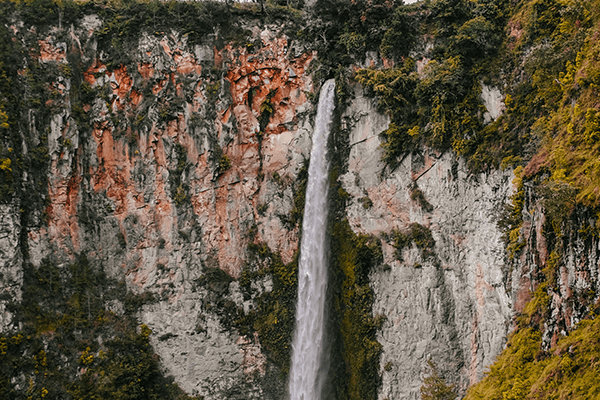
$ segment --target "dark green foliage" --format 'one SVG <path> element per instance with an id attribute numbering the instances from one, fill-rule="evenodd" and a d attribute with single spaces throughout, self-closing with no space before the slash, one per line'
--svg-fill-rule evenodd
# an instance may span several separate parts
<path id="1" fill-rule="evenodd" d="M 335 71 L 347 68 L 355 62 L 364 60 L 366 51 L 377 51 L 386 32 L 387 21 L 392 19 L 394 12 L 394 1 L 378 0 L 359 0 L 355 1 L 337 0 L 318 0 L 312 8 L 305 27 L 301 32 L 301 39 L 313 44 L 319 54 L 319 63 L 318 70 L 314 74 L 317 81 L 323 81 L 328 78 L 335 76 Z M 398 27 L 405 22 L 400 12 L 396 17 L 395 23 Z M 398 49 L 398 54 L 406 52 L 407 46 Z M 389 47 L 391 52 L 392 41 L 388 40 Z"/>
<path id="2" fill-rule="evenodd" d="M 270 120 L 270 119 L 274 112 L 273 105 L 271 102 L 272 98 L 276 95 L 278 89 L 275 89 L 270 91 L 263 102 L 260 106 L 259 110 L 260 110 L 259 122 L 260 132 L 265 132 Z"/>
<path id="3" fill-rule="evenodd" d="M 15 182 L 19 182 L 22 172 L 23 162 L 20 143 L 21 138 L 19 132 L 20 107 L 22 103 L 22 86 L 17 72 L 23 63 L 24 49 L 13 40 L 14 36 L 3 22 L 0 26 L 0 200 L 4 203 L 11 201 L 15 193 Z M 6 6 L 0 4 L 0 14 Z"/>
<path id="4" fill-rule="evenodd" d="M 367 87 L 373 94 L 378 95 L 378 106 L 380 110 L 392 117 L 392 121 L 386 131 L 382 132 L 385 141 L 383 145 L 384 152 L 383 159 L 393 171 L 399 164 L 398 155 L 410 152 L 419 144 L 418 131 L 412 127 L 418 119 L 415 93 L 417 81 L 416 76 L 413 72 L 414 66 L 414 61 L 407 58 L 404 63 L 393 69 L 382 70 L 366 69 L 358 71 L 356 80 Z"/>
<path id="5" fill-rule="evenodd" d="M 33 26 L 42 28 L 47 27 L 50 25 L 58 25 L 60 10 L 61 7 L 53 0 L 35 0 L 28 2 L 21 2 L 17 3 L 17 8 L 20 12 L 21 17 L 26 25 L 27 26 Z"/>
<path id="6" fill-rule="evenodd" d="M 97 33 L 99 47 L 109 52 L 111 59 L 116 60 L 111 64 L 115 67 L 121 64 L 127 64 L 127 48 L 130 38 L 138 36 L 140 32 L 145 30 L 152 34 L 156 33 L 161 34 L 170 30 L 173 26 L 177 26 L 183 34 L 187 36 L 192 43 L 199 43 L 206 35 L 214 32 L 215 28 L 219 27 L 232 35 L 236 35 L 236 26 L 232 24 L 235 20 L 231 18 L 227 5 L 223 2 L 186 2 L 170 1 L 166 2 L 154 1 L 147 3 L 129 0 L 119 3 L 109 3 L 104 7 L 94 4 L 94 9 L 106 22 L 103 29 Z"/>
<path id="7" fill-rule="evenodd" d="M 427 363 L 427 368 L 426 375 L 423 379 L 423 384 L 420 389 L 422 400 L 454 400 L 457 396 L 455 385 L 448 385 L 445 380 L 440 374 L 438 367 L 430 358 Z"/>
<path id="8" fill-rule="evenodd" d="M 463 23 L 468 19 L 469 15 L 468 3 L 464 0 L 436 0 L 431 2 L 430 7 L 431 12 L 430 19 L 433 23 L 436 29 L 436 37 L 442 38 L 449 38 L 456 34 L 456 33 Z"/>
<path id="9" fill-rule="evenodd" d="M 254 328 L 258 332 L 261 339 L 261 343 L 267 351 L 268 356 L 281 368 L 283 373 L 288 373 L 291 356 L 291 344 L 295 318 L 295 304 L 297 293 L 297 259 L 286 265 L 281 260 L 278 255 L 272 255 L 271 271 L 274 286 L 273 291 L 260 295 L 257 299 L 256 308 L 249 316 L 254 322 Z"/>
<path id="10" fill-rule="evenodd" d="M 256 306 L 246 315 L 237 322 L 237 327 L 241 334 L 246 334 L 256 331 L 259 335 L 261 345 L 265 351 L 269 360 L 279 367 L 283 374 L 287 374 L 290 368 L 292 335 L 294 327 L 297 292 L 297 279 L 298 263 L 297 254 L 289 264 L 283 263 L 279 254 L 271 251 L 266 244 L 250 243 L 249 248 L 248 264 L 242 273 L 240 280 L 240 285 L 247 298 L 254 296 Z M 259 282 L 269 278 L 272 280 L 273 290 L 269 292 L 256 293 L 252 288 L 251 282 Z"/>
<path id="11" fill-rule="evenodd" d="M 368 209 L 372 207 L 373 206 L 373 202 L 372 201 L 368 196 L 363 196 L 365 197 L 360 198 L 359 201 L 362 205 L 364 209 Z"/>
<path id="12" fill-rule="evenodd" d="M 154 399 L 158 400 L 167 399 L 187 400 L 191 398 L 183 393 L 169 378 L 165 378 L 161 371 L 157 357 L 154 353 L 148 339 L 152 331 L 145 325 L 141 325 L 141 333 L 129 332 L 118 336 L 106 343 L 107 351 L 99 350 L 97 357 L 88 346 L 82 353 L 79 361 L 85 369 L 79 380 L 69 391 L 74 398 L 101 399 L 122 399 L 137 400 Z"/>
<path id="13" fill-rule="evenodd" d="M 405 7 L 397 7 L 394 12 L 388 24 L 388 28 L 383 36 L 380 47 L 380 50 L 383 57 L 389 58 L 400 61 L 402 58 L 407 56 L 414 45 L 417 37 L 417 29 L 414 19 Z"/>
<path id="14" fill-rule="evenodd" d="M 525 245 L 523 238 L 521 236 L 521 230 L 523 223 L 523 211 L 526 199 L 522 175 L 523 175 L 523 168 L 519 166 L 514 170 L 515 178 L 512 182 L 516 189 L 515 193 L 511 197 L 511 202 L 503 207 L 501 214 L 498 220 L 498 226 L 504 233 L 503 238 L 510 257 L 514 257 Z"/>
<path id="15" fill-rule="evenodd" d="M 372 307 L 374 300 L 373 292 L 369 285 L 369 272 L 384 261 L 380 241 L 372 236 L 354 234 L 346 219 L 334 223 L 331 242 L 333 258 L 330 264 L 334 279 L 332 283 L 333 289 L 333 312 L 336 323 L 334 337 L 334 356 L 343 360 L 343 365 L 333 371 L 336 376 L 336 388 L 339 398 L 362 400 L 367 399 L 376 399 L 380 380 L 379 371 L 379 361 L 382 347 L 376 338 L 376 332 L 381 326 L 381 321 L 373 317 Z"/>
<path id="16" fill-rule="evenodd" d="M 434 252 L 435 242 L 429 228 L 417 223 L 411 223 L 407 232 L 406 233 L 396 230 L 392 231 L 392 235 L 393 245 L 395 249 L 395 255 L 398 260 L 402 261 L 403 257 L 402 256 L 403 250 L 413 242 L 421 252 L 423 258 L 426 258 L 434 256 Z"/>
<path id="17" fill-rule="evenodd" d="M 83 255 L 70 265 L 60 267 L 48 260 L 44 260 L 38 269 L 27 263 L 24 270 L 23 301 L 10 307 L 21 330 L 0 335 L 0 399 L 52 398 L 69 399 L 76 398 L 101 399 L 189 399 L 169 378 L 165 377 L 149 342 L 150 329 L 144 325 L 136 332 L 137 323 L 133 317 L 144 302 L 143 296 L 136 296 L 127 291 L 124 284 L 119 284 L 106 277 L 102 270 L 94 270 Z M 125 300 L 126 315 L 120 316 L 106 310 L 107 302 L 117 300 Z M 129 309 L 127 298 L 138 305 Z"/>
<path id="18" fill-rule="evenodd" d="M 424 194 L 421 189 L 417 185 L 415 181 L 410 190 L 410 196 L 411 200 L 415 201 L 425 212 L 429 212 L 433 211 L 433 207 L 427 200 Z"/>
<path id="19" fill-rule="evenodd" d="M 174 143 L 174 160 L 176 163 L 174 168 L 169 175 L 169 180 L 171 195 L 177 205 L 179 206 L 190 202 L 189 187 L 188 183 L 183 181 L 182 178 L 186 172 L 190 167 L 187 156 L 187 149 L 181 143 Z"/>
<path id="20" fill-rule="evenodd" d="M 468 159 L 470 168 L 475 171 L 497 167 L 503 158 L 516 155 L 521 145 L 520 138 L 510 132 L 506 133 L 500 123 L 484 125 L 482 117 L 485 110 L 480 98 L 481 88 L 480 83 L 488 73 L 497 74 L 496 60 L 504 38 L 504 27 L 509 14 L 507 2 L 492 2 L 485 0 L 466 2 L 462 0 L 436 0 L 420 8 L 415 8 L 409 13 L 399 5 L 381 43 L 382 54 L 393 56 L 397 62 L 395 68 L 380 70 L 359 70 L 356 79 L 378 96 L 380 108 L 392 118 L 389 128 L 381 134 L 385 141 L 383 159 L 391 170 L 395 169 L 407 153 L 424 144 L 444 152 L 451 148 Z M 431 52 L 433 58 L 420 74 L 416 74 L 414 61 L 404 55 L 408 52 L 406 46 L 412 42 L 411 32 L 417 25 L 421 31 L 432 30 L 434 47 Z M 393 49 L 404 49 L 404 54 L 392 54 Z"/>
<path id="21" fill-rule="evenodd" d="M 205 288 L 221 297 L 225 296 L 229 291 L 229 284 L 234 280 L 226 272 L 221 269 L 217 267 L 207 267 L 204 272 L 202 276 L 196 280 L 196 284 L 200 286 Z"/>
<path id="22" fill-rule="evenodd" d="M 297 293 L 297 257 L 287 265 L 283 263 L 279 254 L 271 250 L 266 244 L 254 242 L 255 231 L 251 231 L 248 236 L 251 241 L 248 247 L 247 265 L 242 272 L 239 282 L 245 300 L 254 299 L 254 306 L 246 313 L 228 298 L 230 284 L 234 279 L 218 267 L 209 267 L 195 283 L 206 290 L 207 294 L 203 300 L 203 309 L 218 316 L 221 323 L 225 329 L 237 329 L 240 334 L 252 336 L 252 332 L 257 332 L 261 346 L 270 361 L 278 367 L 283 375 L 289 371 L 291 355 L 291 343 L 295 317 L 295 305 Z M 257 289 L 265 279 L 272 283 L 272 291 L 266 291 Z"/>
<path id="23" fill-rule="evenodd" d="M 294 185 L 294 204 L 292 210 L 290 214 L 289 222 L 288 226 L 293 227 L 299 225 L 301 229 L 302 219 L 304 210 L 306 193 L 306 189 L 308 182 L 308 174 L 309 160 L 305 159 L 303 163 L 302 167 L 299 171 Z"/>

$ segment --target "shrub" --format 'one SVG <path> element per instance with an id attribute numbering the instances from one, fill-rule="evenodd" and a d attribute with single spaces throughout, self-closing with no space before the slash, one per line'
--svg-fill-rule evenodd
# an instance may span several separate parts
<path id="1" fill-rule="evenodd" d="M 448 385 L 443 377 L 441 376 L 436 364 L 430 358 L 427 362 L 427 376 L 423 378 L 423 384 L 420 389 L 421 397 L 422 400 L 454 400 L 457 396 L 455 385 Z"/>

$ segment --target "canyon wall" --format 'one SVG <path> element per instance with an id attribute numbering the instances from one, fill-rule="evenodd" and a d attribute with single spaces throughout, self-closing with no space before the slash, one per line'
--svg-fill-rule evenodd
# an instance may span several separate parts
<path id="1" fill-rule="evenodd" d="M 24 261 L 37 267 L 49 258 L 64 270 L 78 255 L 85 254 L 93 268 L 102 270 L 136 294 L 152 293 L 155 300 L 141 306 L 137 319 L 152 330 L 150 340 L 165 369 L 186 392 L 209 399 L 284 398 L 284 372 L 270 360 L 258 333 L 242 334 L 224 321 L 212 305 L 226 302 L 243 314 L 256 307 L 255 298 L 244 294 L 239 280 L 250 263 L 249 244 L 264 244 L 287 264 L 294 262 L 300 228 L 288 216 L 295 211 L 299 177 L 309 156 L 315 110 L 314 101 L 320 82 L 313 82 L 309 70 L 317 55 L 306 46 L 290 39 L 279 25 L 248 24 L 249 39 L 243 44 L 225 44 L 216 34 L 194 44 L 178 31 L 142 35 L 131 44 L 130 62 L 115 65 L 106 52 L 98 49 L 97 34 L 104 22 L 96 15 L 87 15 L 78 27 L 54 28 L 42 35 L 16 23 L 9 28 L 25 43 L 34 34 L 37 48 L 30 50 L 48 76 L 47 89 L 52 95 L 45 105 L 51 111 L 46 123 L 30 110 L 27 135 L 37 142 L 48 141 L 47 206 L 31 214 L 29 225 L 21 226 L 19 202 L 3 205 L 0 224 L 0 262 L 3 298 L 0 329 L 12 331 L 12 314 L 5 308 L 6 299 L 20 300 Z M 547 258 L 542 231 L 542 209 L 531 193 L 523 230 L 529 250 L 510 264 L 497 220 L 514 190 L 512 170 L 471 174 L 462 159 L 450 152 L 440 154 L 426 148 L 408 155 L 393 172 L 381 163 L 381 133 L 390 120 L 376 110 L 375 101 L 354 84 L 354 98 L 341 115 L 341 131 L 349 137 L 350 155 L 340 180 L 350 199 L 345 213 L 354 232 L 381 237 L 384 262 L 369 275 L 375 298 L 374 314 L 385 318 L 377 337 L 383 348 L 380 365 L 382 380 L 379 399 L 418 399 L 425 362 L 431 357 L 450 381 L 458 383 L 461 390 L 478 381 L 503 348 L 515 310 L 519 313 L 535 288 L 533 276 Z M 571 241 L 568 260 L 560 275 L 563 294 L 552 299 L 555 326 L 548 327 L 549 342 L 585 314 L 573 303 L 574 295 L 597 288 L 597 242 L 580 234 Z M 393 240 L 397 232 L 406 234 L 412 229 L 424 229 L 434 240 L 424 248 L 415 243 L 399 248 Z M 198 282 L 213 269 L 220 269 L 233 279 L 212 291 Z M 251 283 L 258 294 L 273 290 L 273 281 L 269 275 Z M 118 315 L 124 313 L 123 301 L 111 300 L 104 307 Z M 497 117 L 497 107 L 489 110 L 489 118 Z M 73 85 L 80 87 L 78 98 L 72 92 Z M 72 71 L 80 68 L 81 82 Z"/>

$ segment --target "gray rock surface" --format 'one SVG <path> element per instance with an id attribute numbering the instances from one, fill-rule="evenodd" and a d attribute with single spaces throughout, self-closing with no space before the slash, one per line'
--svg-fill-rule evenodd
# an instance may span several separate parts
<path id="1" fill-rule="evenodd" d="M 21 229 L 19 204 L 2 204 L 0 207 L 0 308 L 0 332 L 4 332 L 11 329 L 12 325 L 12 315 L 6 308 L 6 302 L 11 300 L 16 301 L 20 301 L 22 297 L 22 292 L 21 288 L 23 283 L 22 256 L 19 240 Z"/>
<path id="2" fill-rule="evenodd" d="M 38 267 L 46 257 L 65 267 L 80 254 L 86 255 L 92 268 L 103 269 L 109 278 L 124 282 L 134 294 L 152 293 L 157 302 L 144 305 L 138 320 L 152 329 L 151 342 L 165 369 L 186 392 L 209 399 L 265 399 L 282 389 L 262 389 L 282 384 L 262 353 L 259 336 L 240 336 L 233 328 L 221 325 L 218 313 L 204 305 L 207 294 L 195 281 L 210 268 L 219 268 L 238 278 L 244 265 L 249 231 L 255 228 L 257 240 L 280 252 L 283 262 L 290 262 L 297 247 L 298 229 L 286 227 L 281 217 L 289 214 L 294 204 L 292 183 L 309 155 L 312 130 L 310 115 L 313 107 L 307 95 L 312 89 L 312 80 L 305 72 L 314 55 L 303 51 L 288 55 L 288 41 L 276 25 L 251 29 L 258 44 L 251 55 L 245 48 L 222 47 L 212 35 L 201 45 L 188 45 L 187 38 L 174 29 L 161 36 L 142 34 L 136 44 L 131 43 L 131 62 L 126 66 L 106 67 L 108 55 L 98 51 L 94 30 L 102 29 L 103 21 L 97 16 L 86 16 L 80 31 L 70 32 L 84 52 L 87 82 L 99 95 L 90 105 L 91 130 L 79 131 L 67 98 L 49 119 L 48 144 L 50 158 L 48 224 L 28 227 L 28 261 Z M 0 225 L 0 283 L 11 298 L 20 299 L 21 275 L 19 207 L 2 206 Z M 72 43 L 59 42 L 51 35 L 44 39 L 45 61 L 50 67 L 67 61 L 63 54 L 72 51 Z M 228 299 L 247 312 L 253 303 L 244 299 L 235 281 L 228 293 Z M 260 125 L 261 106 L 271 92 L 272 114 L 266 127 Z M 12 319 L 0 303 L 0 329 L 5 330 Z M 104 307 L 118 314 L 124 313 L 124 303 L 110 300 Z M 272 290 L 272 281 L 259 282 L 259 292 Z M 225 155 L 230 162 L 228 169 L 221 166 Z"/>
<path id="3" fill-rule="evenodd" d="M 424 259 L 415 245 L 403 251 L 402 262 L 396 259 L 391 241 L 383 243 L 385 265 L 371 274 L 371 284 L 376 296 L 374 312 L 387 318 L 378 337 L 383 347 L 381 366 L 383 383 L 379 399 L 420 399 L 421 374 L 430 356 L 450 380 L 458 383 L 461 389 L 481 378 L 483 373 L 502 349 L 512 316 L 511 297 L 506 288 L 507 274 L 501 233 L 496 224 L 499 209 L 512 193 L 512 173 L 498 171 L 488 174 L 470 175 L 462 161 L 449 153 L 439 155 L 424 148 L 421 154 L 408 155 L 395 171 L 382 173 L 384 166 L 380 161 L 381 152 L 378 134 L 387 127 L 387 120 L 375 111 L 373 101 L 364 97 L 357 87 L 356 99 L 346 113 L 352 146 L 348 171 L 342 178 L 344 187 L 354 199 L 348 209 L 349 221 L 356 232 L 380 235 L 394 230 L 407 231 L 410 223 L 417 223 L 429 228 L 435 241 L 434 256 Z M 416 184 L 432 208 L 428 210 L 411 198 L 411 188 Z M 373 206 L 365 207 L 362 200 L 367 195 Z"/>

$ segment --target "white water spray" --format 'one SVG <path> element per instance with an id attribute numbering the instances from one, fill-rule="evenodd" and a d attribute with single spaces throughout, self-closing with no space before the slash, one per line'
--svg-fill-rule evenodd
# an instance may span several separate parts
<path id="1" fill-rule="evenodd" d="M 298 297 L 296 313 L 296 322 L 292 345 L 292 361 L 289 382 L 290 400 L 319 400 L 322 394 L 325 377 L 323 371 L 322 361 L 324 348 L 325 302 L 327 279 L 325 239 L 327 216 L 328 169 L 329 165 L 327 158 L 327 144 L 334 106 L 334 96 L 335 82 L 332 78 L 326 82 L 321 89 L 312 146 L 305 203 L 298 278 Z"/>

